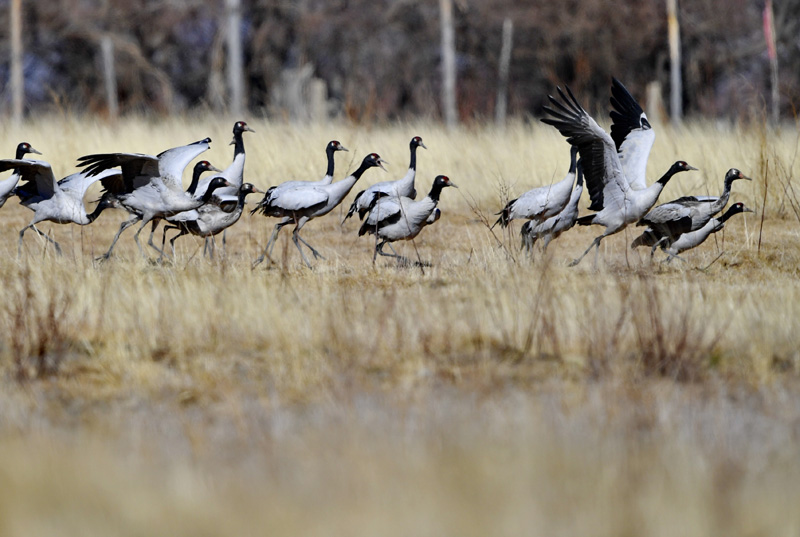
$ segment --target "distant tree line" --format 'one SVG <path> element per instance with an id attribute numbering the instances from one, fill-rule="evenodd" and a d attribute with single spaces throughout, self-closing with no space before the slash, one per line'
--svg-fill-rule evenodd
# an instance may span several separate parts
<path id="1" fill-rule="evenodd" d="M 196 109 L 222 109 L 225 104 L 225 3 L 194 0 L 23 0 L 23 25 L 25 96 L 28 110 L 63 109 L 103 113 L 105 107 L 99 41 L 105 34 L 113 38 L 120 111 L 165 113 Z M 275 97 L 287 71 L 310 65 L 314 77 L 324 81 L 330 113 L 361 121 L 418 117 L 440 117 L 440 52 L 439 3 L 435 0 L 242 0 L 242 29 L 247 107 L 253 115 L 279 115 L 283 112 Z M 454 0 L 459 116 L 463 121 L 493 117 L 503 19 L 509 17 L 515 22 L 509 81 L 509 114 L 537 115 L 548 94 L 566 83 L 592 107 L 607 108 L 610 77 L 617 76 L 641 99 L 649 82 L 660 81 L 665 94 L 670 90 L 665 0 L 622 2 L 618 0 Z M 693 0 L 680 3 L 684 111 L 689 115 L 727 118 L 760 117 L 770 96 L 769 71 L 762 21 L 763 0 Z M 781 112 L 786 117 L 793 117 L 800 90 L 800 0 L 775 0 L 775 24 L 780 73 Z M 8 0 L 0 1 L 0 44 L 4 59 L 0 66 L 0 88 L 4 110 L 9 107 L 9 19 Z"/>

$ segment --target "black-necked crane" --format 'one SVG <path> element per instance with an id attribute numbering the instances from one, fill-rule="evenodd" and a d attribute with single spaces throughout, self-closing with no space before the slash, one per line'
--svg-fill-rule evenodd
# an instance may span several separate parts
<path id="1" fill-rule="evenodd" d="M 424 227 L 438 219 L 436 211 L 442 189 L 446 187 L 457 187 L 446 175 L 439 175 L 435 179 L 428 195 L 421 200 L 415 201 L 408 197 L 383 197 L 376 202 L 358 232 L 359 236 L 366 234 L 376 235 L 378 240 L 373 255 L 373 263 L 378 255 L 393 257 L 402 262 L 409 261 L 394 251 L 390 243 L 402 240 L 410 240 L 416 237 Z M 384 253 L 383 248 L 388 243 L 394 254 Z"/>
<path id="2" fill-rule="evenodd" d="M 262 254 L 252 263 L 254 267 L 270 256 L 271 250 L 282 227 L 295 223 L 292 239 L 306 265 L 312 268 L 299 243 L 302 242 L 311 251 L 315 258 L 325 258 L 299 235 L 300 229 L 310 220 L 327 214 L 340 204 L 367 169 L 374 167 L 379 167 L 385 170 L 384 165 L 385 161 L 376 153 L 371 153 L 364 158 L 358 169 L 345 179 L 326 185 L 300 186 L 281 191 L 268 191 L 263 199 L 251 213 L 260 212 L 266 216 L 283 218 L 276 226 Z"/>
<path id="3" fill-rule="evenodd" d="M 107 208 L 114 205 L 107 200 L 99 202 L 93 212 L 87 214 L 82 198 L 91 184 L 104 178 L 119 176 L 118 170 L 106 170 L 95 176 L 90 177 L 85 173 L 74 173 L 57 182 L 49 164 L 43 161 L 20 159 L 0 160 L 0 172 L 14 169 L 19 175 L 21 183 L 14 191 L 19 198 L 22 205 L 34 211 L 34 216 L 29 224 L 19 232 L 18 256 L 21 252 L 24 234 L 27 229 L 32 229 L 53 244 L 58 254 L 61 255 L 61 249 L 58 243 L 36 227 L 39 222 L 48 221 L 60 224 L 74 223 L 83 226 L 91 223 Z"/>
<path id="4" fill-rule="evenodd" d="M 339 151 L 349 151 L 338 140 L 332 140 L 326 146 L 327 167 L 325 175 L 320 180 L 312 181 L 290 180 L 269 188 L 267 192 L 268 195 L 272 194 L 277 195 L 282 191 L 286 191 L 298 187 L 322 186 L 331 184 L 333 180 L 335 167 L 334 154 Z"/>
<path id="5" fill-rule="evenodd" d="M 595 267 L 600 243 L 606 237 L 620 231 L 630 224 L 636 222 L 653 207 L 665 185 L 676 173 L 697 169 L 682 161 L 676 161 L 661 178 L 645 189 L 637 190 L 632 189 L 621 163 L 614 140 L 587 114 L 567 87 L 568 96 L 558 87 L 559 94 L 563 103 L 551 96 L 550 100 L 555 108 L 543 108 L 553 117 L 541 119 L 545 123 L 556 127 L 569 143 L 578 147 L 586 182 L 592 203 L 589 208 L 597 213 L 578 218 L 578 225 L 601 225 L 605 227 L 604 233 L 596 238 L 581 256 L 572 262 L 571 266 L 576 265 L 595 247 Z"/>
<path id="6" fill-rule="evenodd" d="M 12 196 L 15 188 L 20 180 L 20 176 L 17 170 L 15 170 L 10 177 L 0 182 L 0 208 L 4 205 L 8 198 Z M 28 142 L 23 142 L 17 145 L 15 159 L 19 160 L 24 158 L 26 154 L 41 154 L 38 150 L 34 149 Z"/>
<path id="7" fill-rule="evenodd" d="M 191 182 L 185 193 L 199 199 L 203 197 L 195 194 L 202 174 L 209 171 L 220 172 L 222 171 L 212 165 L 209 161 L 204 160 L 197 162 L 193 168 Z M 153 238 L 159 222 L 163 219 L 159 217 L 152 218 L 151 231 L 148 240 L 148 245 L 159 252 L 162 257 L 163 255 L 164 237 L 162 233 L 162 243 L 161 248 L 156 247 L 153 242 Z M 221 188 L 217 188 L 212 199 L 217 200 L 216 194 Z M 167 219 L 179 218 L 182 213 L 177 214 Z M 209 244 L 207 242 L 203 252 L 209 248 Z M 203 207 L 209 206 L 208 201 Z M 192 213 L 194 209 L 186 212 Z"/>
<path id="8" fill-rule="evenodd" d="M 685 251 L 696 247 L 703 243 L 710 235 L 723 229 L 726 221 L 734 215 L 746 212 L 755 212 L 740 203 L 734 203 L 722 216 L 710 219 L 699 229 L 681 234 L 673 240 L 668 242 L 662 241 L 655 235 L 646 231 L 632 242 L 631 247 L 635 248 L 639 246 L 650 246 L 654 248 L 660 247 L 668 255 L 667 262 L 674 258 L 682 259 L 677 255 Z"/>
<path id="9" fill-rule="evenodd" d="M 215 202 L 207 203 L 196 209 L 167 218 L 169 224 L 164 227 L 162 239 L 162 251 L 166 234 L 169 229 L 177 229 L 181 232 L 169 239 L 174 259 L 175 255 L 174 241 L 183 235 L 190 234 L 206 238 L 215 236 L 237 222 L 243 212 L 246 196 L 252 193 L 265 193 L 250 183 L 243 183 L 239 189 L 236 208 L 230 212 L 221 211 Z M 210 257 L 214 256 L 214 246 L 211 242 Z"/>
<path id="10" fill-rule="evenodd" d="M 576 184 L 571 193 L 568 203 L 561 212 L 541 222 L 530 220 L 524 223 L 521 229 L 522 246 L 531 254 L 534 245 L 538 239 L 543 239 L 543 252 L 545 252 L 550 242 L 574 226 L 577 221 L 579 211 L 578 206 L 583 190 L 583 175 L 581 162 L 577 162 L 576 171 Z"/>
<path id="11" fill-rule="evenodd" d="M 508 202 L 500 212 L 496 213 L 499 217 L 492 227 L 499 224 L 503 227 L 507 227 L 512 219 L 526 219 L 541 222 L 561 212 L 569 201 L 575 180 L 575 172 L 578 150 L 577 146 L 571 146 L 570 151 L 570 166 L 567 175 L 561 180 L 553 184 L 535 188 L 528 191 L 517 198 Z"/>
<path id="12" fill-rule="evenodd" d="M 417 194 L 414 185 L 416 173 L 416 154 L 417 148 L 421 147 L 427 149 L 420 136 L 414 136 L 409 143 L 410 153 L 410 162 L 408 170 L 406 174 L 403 178 L 396 180 L 379 182 L 358 193 L 355 198 L 343 220 L 342 223 L 356 212 L 358 212 L 361 221 L 379 198 L 387 196 L 393 197 L 403 196 L 415 199 Z"/>
<path id="13" fill-rule="evenodd" d="M 711 220 L 713 216 L 724 209 L 729 199 L 733 181 L 740 179 L 752 180 L 736 168 L 731 168 L 726 173 L 724 180 L 723 191 L 719 197 L 707 196 L 686 196 L 657 206 L 651 210 L 638 222 L 637 226 L 649 226 L 643 234 L 655 239 L 651 252 L 651 257 L 657 248 L 663 244 L 668 248 L 670 244 L 683 234 L 701 229 Z"/>
<path id="14" fill-rule="evenodd" d="M 101 179 L 105 191 L 104 196 L 113 196 L 131 215 L 130 219 L 122 223 L 109 249 L 102 258 L 107 259 L 111 254 L 116 243 L 123 231 L 137 222 L 143 222 L 133 237 L 141 253 L 145 255 L 138 238 L 139 233 L 153 218 L 163 218 L 199 207 L 207 201 L 213 193 L 210 186 L 200 198 L 187 194 L 182 188 L 182 173 L 186 166 L 195 158 L 208 149 L 211 139 L 207 138 L 191 144 L 167 150 L 156 156 L 132 153 L 113 153 L 89 155 L 79 158 L 79 166 L 85 166 L 86 174 L 92 176 L 110 168 L 120 167 L 123 176 Z M 225 179 L 220 177 L 218 181 L 212 183 L 216 189 L 231 184 Z"/>
<path id="15" fill-rule="evenodd" d="M 229 187 L 217 189 L 216 196 L 221 198 L 225 196 L 233 196 L 231 203 L 231 210 L 235 207 L 235 203 L 239 188 L 244 181 L 244 169 L 246 157 L 243 135 L 244 132 L 256 132 L 243 121 L 238 121 L 234 124 L 233 131 L 233 138 L 229 145 L 234 145 L 234 155 L 231 164 L 224 170 L 214 175 L 208 177 L 200 181 L 195 192 L 197 198 L 204 194 L 211 180 L 216 177 L 223 177 L 232 185 Z"/>

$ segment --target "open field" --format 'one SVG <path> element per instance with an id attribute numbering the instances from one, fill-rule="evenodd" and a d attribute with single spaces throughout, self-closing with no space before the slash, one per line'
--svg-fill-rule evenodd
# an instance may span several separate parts
<path id="1" fill-rule="evenodd" d="M 368 128 L 348 125 L 301 127 L 248 120 L 246 179 L 262 189 L 288 179 L 317 179 L 323 175 L 325 142 L 338 138 L 351 152 L 337 154 L 337 179 L 373 150 L 389 161 L 389 174 L 370 169 L 345 202 L 368 184 L 406 173 L 409 138 L 420 134 L 429 148 L 418 153 L 417 189 L 426 192 L 435 174 L 446 173 L 460 188 L 442 192 L 442 219 L 417 237 L 416 249 L 431 268 L 399 268 L 385 259 L 372 264 L 373 239 L 356 236 L 355 220 L 340 228 L 341 210 L 307 224 L 302 235 L 328 258 L 307 271 L 284 229 L 271 267 L 249 268 L 276 220 L 246 215 L 228 234 L 228 257 L 212 261 L 202 258 L 202 241 L 191 237 L 178 240 L 177 263 L 160 265 L 141 259 L 128 230 L 107 264 L 91 261 L 105 251 L 124 215 L 109 210 L 87 228 L 41 224 L 65 249 L 61 258 L 29 231 L 21 259 L 16 257 L 17 235 L 32 214 L 12 199 L 0 211 L 0 384 L 0 535 L 189 535 L 609 535 L 798 535 L 800 524 L 800 198 L 797 128 L 766 132 L 755 126 L 688 125 L 678 131 L 660 125 L 649 168 L 653 179 L 679 158 L 701 169 L 672 179 L 661 201 L 687 194 L 720 192 L 725 171 L 735 166 L 755 180 L 734 182 L 732 197 L 757 211 L 730 220 L 724 231 L 685 255 L 689 263 L 651 264 L 645 252 L 627 249 L 635 230 L 604 240 L 596 272 L 589 257 L 576 269 L 565 266 L 599 233 L 600 227 L 572 229 L 531 262 L 519 253 L 518 222 L 495 238 L 481 221 L 503 206 L 506 197 L 564 176 L 569 147 L 552 127 L 519 123 L 503 131 L 474 125 L 451 133 L 425 123 Z M 210 136 L 213 148 L 202 156 L 222 169 L 230 160 L 230 119 L 125 120 L 116 127 L 73 118 L 41 118 L 20 130 L 4 127 L 0 144 L 9 153 L 23 139 L 41 151 L 59 177 L 72 172 L 78 155 L 116 150 L 152 153 Z M 417 258 L 411 243 L 400 245 L 401 253 Z"/>

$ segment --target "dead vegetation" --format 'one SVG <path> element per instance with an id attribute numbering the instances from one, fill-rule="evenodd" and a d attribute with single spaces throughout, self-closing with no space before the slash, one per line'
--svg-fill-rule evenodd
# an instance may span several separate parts
<path id="1" fill-rule="evenodd" d="M 66 249 L 63 259 L 34 239 L 16 259 L 16 234 L 30 216 L 11 200 L 0 214 L 0 326 L 3 332 L 0 362 L 0 533 L 8 535 L 160 535 L 279 534 L 328 535 L 781 534 L 797 526 L 800 364 L 799 230 L 792 208 L 795 134 L 767 133 L 772 175 L 759 178 L 759 134 L 746 130 L 734 137 L 699 124 L 678 133 L 661 128 L 654 152 L 654 170 L 680 156 L 703 171 L 670 183 L 665 199 L 691 192 L 718 192 L 726 168 L 735 166 L 755 177 L 754 185 L 735 185 L 732 199 L 758 209 L 756 216 L 740 218 L 680 264 L 662 265 L 627 249 L 632 234 L 612 238 L 601 250 L 599 270 L 565 265 L 592 238 L 594 230 L 574 229 L 530 261 L 518 252 L 517 234 L 491 236 L 484 215 L 499 210 L 498 177 L 506 178 L 514 194 L 557 177 L 568 159 L 568 147 L 545 129 L 519 124 L 503 133 L 476 129 L 451 134 L 428 125 L 395 125 L 367 132 L 345 125 L 310 128 L 254 123 L 256 133 L 248 143 L 247 179 L 262 188 L 283 180 L 321 177 L 326 141 L 340 138 L 356 157 L 376 150 L 391 163 L 392 177 L 404 171 L 409 135 L 422 134 L 431 150 L 419 156 L 418 183 L 424 190 L 437 173 L 448 173 L 465 194 L 441 200 L 442 219 L 415 239 L 420 257 L 433 265 L 422 271 L 371 260 L 372 241 L 359 239 L 336 213 L 303 229 L 328 259 L 306 271 L 287 236 L 277 243 L 273 266 L 249 270 L 274 221 L 246 216 L 228 235 L 228 257 L 211 261 L 202 257 L 202 241 L 186 238 L 175 263 L 157 264 L 141 260 L 130 236 L 123 236 L 116 259 L 98 266 L 90 260 L 107 247 L 122 216 L 109 211 L 87 228 L 48 226 Z M 99 149 L 153 152 L 207 135 L 226 140 L 230 125 L 201 118 L 164 122 L 155 132 L 147 121 L 129 120 L 115 134 L 102 125 L 65 122 L 69 137 L 54 139 L 45 119 L 0 140 L 4 148 L 25 139 L 44 152 L 58 174 L 67 175 L 76 156 Z M 217 166 L 228 162 L 230 149 L 217 143 L 205 156 Z M 337 178 L 354 165 L 338 160 Z"/>

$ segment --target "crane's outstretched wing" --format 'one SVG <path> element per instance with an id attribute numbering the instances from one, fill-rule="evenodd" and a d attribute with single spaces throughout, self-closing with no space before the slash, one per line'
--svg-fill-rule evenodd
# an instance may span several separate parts
<path id="1" fill-rule="evenodd" d="M 82 198 L 90 186 L 94 183 L 101 180 L 113 177 L 118 177 L 121 181 L 122 177 L 121 171 L 114 169 L 109 169 L 98 173 L 98 175 L 90 176 L 84 171 L 72 174 L 58 181 L 58 186 L 62 191 L 73 192 L 77 198 Z"/>
<path id="2" fill-rule="evenodd" d="M 165 183 L 169 186 L 175 187 L 182 190 L 181 178 L 185 169 L 191 161 L 210 148 L 211 138 L 204 139 L 184 146 L 168 149 L 157 155 L 159 173 Z"/>
<path id="3" fill-rule="evenodd" d="M 0 173 L 12 169 L 16 169 L 22 183 L 15 190 L 18 196 L 24 200 L 38 194 L 44 197 L 50 197 L 54 194 L 57 187 L 57 182 L 53 174 L 50 164 L 44 161 L 23 159 L 5 159 L 0 161 Z"/>
<path id="4" fill-rule="evenodd" d="M 612 78 L 612 96 L 610 100 L 613 109 L 610 114 L 612 121 L 611 136 L 615 143 L 619 157 L 625 176 L 634 190 L 641 190 L 647 187 L 646 180 L 646 167 L 650 152 L 655 139 L 655 134 L 642 108 L 619 80 Z"/>
<path id="5" fill-rule="evenodd" d="M 148 183 L 154 178 L 159 177 L 159 163 L 158 158 L 151 155 L 131 153 L 107 153 L 105 154 L 93 154 L 80 157 L 78 167 L 85 167 L 84 171 L 89 177 L 98 174 L 105 170 L 117 167 L 121 168 L 125 191 L 130 192 Z"/>
<path id="6" fill-rule="evenodd" d="M 548 97 L 555 108 L 544 107 L 545 111 L 553 117 L 540 120 L 557 128 L 570 144 L 577 146 L 581 158 L 585 181 L 589 191 L 591 202 L 589 209 L 598 211 L 606 207 L 614 207 L 622 211 L 626 194 L 630 188 L 621 165 L 613 140 L 580 105 L 568 87 L 567 89 L 568 97 L 559 87 L 557 89 L 563 103 L 552 96 Z"/>

